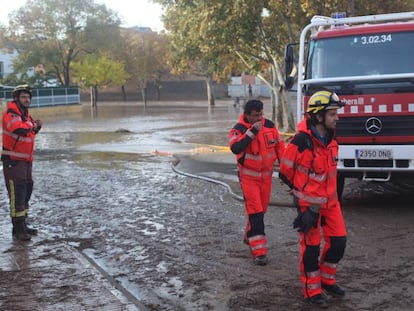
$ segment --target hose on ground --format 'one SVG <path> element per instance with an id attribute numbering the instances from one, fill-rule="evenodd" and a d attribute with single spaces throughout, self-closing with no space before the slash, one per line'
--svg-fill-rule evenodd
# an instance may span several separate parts
<path id="1" fill-rule="evenodd" d="M 177 166 L 181 161 L 181 160 L 178 156 L 174 155 L 173 154 L 174 159 L 171 163 L 172 170 L 176 173 L 180 175 L 205 181 L 217 184 L 222 186 L 227 189 L 227 190 L 231 196 L 235 199 L 240 201 L 244 201 L 243 197 L 235 193 L 229 185 L 223 181 L 204 176 L 184 172 L 178 169 Z M 286 207 L 295 207 L 292 202 L 272 201 L 268 204 L 271 206 Z"/>

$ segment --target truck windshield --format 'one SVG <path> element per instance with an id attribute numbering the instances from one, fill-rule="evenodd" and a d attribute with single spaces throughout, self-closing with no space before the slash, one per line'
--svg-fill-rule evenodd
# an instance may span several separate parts
<path id="1" fill-rule="evenodd" d="M 391 32 L 386 33 L 355 35 L 343 37 L 327 38 L 311 41 L 309 51 L 306 73 L 306 78 L 311 79 L 353 76 L 365 76 L 387 74 L 409 73 L 414 71 L 414 32 Z"/>

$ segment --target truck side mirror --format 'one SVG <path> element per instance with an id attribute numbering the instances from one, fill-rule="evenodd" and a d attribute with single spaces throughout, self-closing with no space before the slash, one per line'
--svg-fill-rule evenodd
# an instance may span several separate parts
<path id="1" fill-rule="evenodd" d="M 293 69 L 294 61 L 294 57 L 293 44 L 289 44 L 286 46 L 285 53 L 285 85 L 287 89 L 291 89 L 294 83 L 294 78 L 290 76 L 291 73 Z"/>

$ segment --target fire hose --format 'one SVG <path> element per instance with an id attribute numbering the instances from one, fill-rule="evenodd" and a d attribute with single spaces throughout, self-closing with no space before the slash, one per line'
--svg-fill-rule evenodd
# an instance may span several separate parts
<path id="1" fill-rule="evenodd" d="M 230 186 L 230 185 L 220 180 L 200 175 L 188 173 L 178 169 L 177 167 L 181 160 L 177 155 L 172 155 L 174 159 L 171 163 L 172 170 L 176 173 L 180 175 L 201 180 L 212 183 L 217 184 L 227 189 L 227 190 L 231 196 L 235 199 L 240 201 L 244 201 L 244 200 L 243 196 L 241 196 L 235 193 Z M 277 200 L 276 201 L 272 201 L 268 204 L 271 206 L 286 207 L 295 207 L 292 202 L 285 202 Z"/>

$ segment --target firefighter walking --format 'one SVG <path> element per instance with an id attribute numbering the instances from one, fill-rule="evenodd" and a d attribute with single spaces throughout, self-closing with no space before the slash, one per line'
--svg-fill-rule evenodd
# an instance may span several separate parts
<path id="1" fill-rule="evenodd" d="M 341 297 L 345 294 L 344 290 L 337 285 L 335 277 L 338 263 L 343 256 L 346 244 L 346 230 L 342 213 L 337 194 L 337 168 L 338 146 L 335 137 L 335 129 L 338 118 L 337 110 L 344 105 L 335 93 L 327 91 L 318 91 L 312 95 L 309 101 L 307 111 L 308 118 L 299 123 L 296 134 L 287 146 L 280 165 L 280 178 L 288 184 L 298 210 L 298 216 L 294 221 L 294 228 L 297 228 L 300 236 L 300 264 L 301 280 L 305 299 L 308 303 L 323 306 L 327 305 L 326 296 L 321 294 L 323 289 L 327 294 Z M 323 233 L 324 245 L 320 256 L 321 228 Z"/>
<path id="2" fill-rule="evenodd" d="M 263 117 L 263 103 L 259 100 L 249 100 L 245 105 L 243 114 L 240 116 L 239 121 L 229 132 L 229 142 L 231 151 L 236 155 L 240 183 L 244 197 L 247 222 L 244 235 L 244 242 L 249 245 L 255 264 L 260 265 L 267 265 L 267 243 L 265 233 L 264 216 L 269 205 L 272 186 L 272 177 L 274 164 L 277 159 L 280 160 L 284 150 L 284 142 L 281 138 L 277 129 L 272 121 Z"/>
<path id="3" fill-rule="evenodd" d="M 20 85 L 15 88 L 12 93 L 13 100 L 8 103 L 3 115 L 2 124 L 2 136 L 3 146 L 1 158 L 3 165 L 3 171 L 10 204 L 10 212 L 13 228 L 12 233 L 14 238 L 21 241 L 27 241 L 31 239 L 31 236 L 37 234 L 37 230 L 27 226 L 26 219 L 28 215 L 29 203 L 33 188 L 32 169 L 35 136 L 42 127 L 42 121 L 32 119 L 29 113 L 29 108 L 32 96 L 32 91 L 30 86 L 26 85 Z"/>

